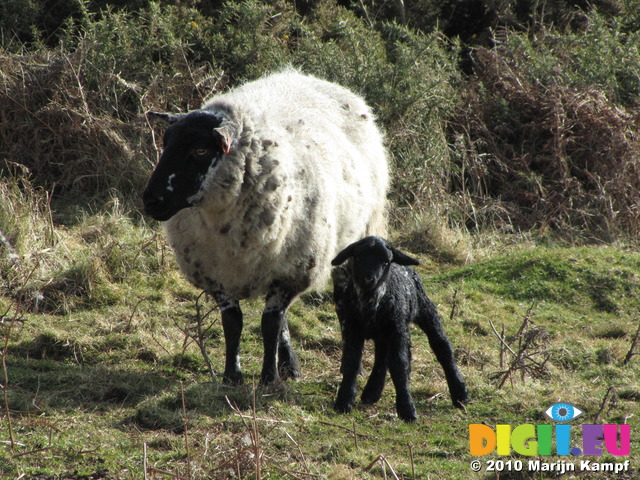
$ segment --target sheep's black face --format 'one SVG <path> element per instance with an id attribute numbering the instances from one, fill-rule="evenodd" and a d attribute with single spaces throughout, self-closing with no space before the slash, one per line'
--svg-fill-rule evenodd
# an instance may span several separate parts
<path id="1" fill-rule="evenodd" d="M 163 154 L 146 187 L 143 197 L 145 213 L 157 220 L 166 221 L 182 209 L 197 205 L 202 198 L 207 184 L 213 177 L 223 154 L 229 150 L 216 128 L 220 126 L 221 120 L 211 112 L 195 111 L 184 115 L 162 115 L 170 124 L 165 133 Z"/>

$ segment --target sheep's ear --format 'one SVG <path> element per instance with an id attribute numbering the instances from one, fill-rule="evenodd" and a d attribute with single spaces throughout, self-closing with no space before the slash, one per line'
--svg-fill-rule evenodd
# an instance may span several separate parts
<path id="1" fill-rule="evenodd" d="M 146 114 L 149 119 L 159 119 L 165 122 L 170 125 L 175 123 L 181 119 L 185 115 L 181 114 L 173 114 L 150 111 L 146 113 Z"/>
<path id="2" fill-rule="evenodd" d="M 332 265 L 335 266 L 341 265 L 343 263 L 349 258 L 352 257 L 354 245 L 356 244 L 351 244 L 341 251 L 331 262 Z"/>
<path id="3" fill-rule="evenodd" d="M 409 256 L 393 247 L 390 248 L 393 254 L 393 258 L 392 261 L 397 264 L 406 266 L 413 265 L 419 265 L 419 261 L 414 258 Z"/>
<path id="4" fill-rule="evenodd" d="M 230 152 L 233 139 L 236 133 L 236 129 L 234 125 L 230 122 L 224 121 L 220 127 L 214 128 L 214 133 L 219 139 L 222 150 L 224 154 L 228 154 Z"/>

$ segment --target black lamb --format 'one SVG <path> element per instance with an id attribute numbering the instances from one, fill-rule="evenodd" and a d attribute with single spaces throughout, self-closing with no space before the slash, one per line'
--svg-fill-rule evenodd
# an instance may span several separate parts
<path id="1" fill-rule="evenodd" d="M 411 350 L 409 325 L 412 321 L 427 334 L 431 347 L 444 370 L 454 407 L 462 408 L 468 400 L 467 388 L 455 362 L 451 345 L 443 330 L 440 317 L 435 306 L 426 295 L 419 274 L 408 265 L 419 265 L 418 261 L 394 248 L 384 239 L 377 237 L 367 237 L 346 247 L 332 261 L 334 286 L 334 298 L 343 336 L 342 379 L 335 405 L 335 411 L 346 413 L 352 410 L 356 395 L 356 379 L 361 367 L 362 352 L 365 339 L 374 339 L 375 357 L 373 368 L 361 397 L 363 404 L 373 404 L 380 399 L 384 386 L 387 369 L 389 369 L 396 391 L 396 408 L 399 417 L 407 422 L 415 421 L 417 416 L 409 385 L 411 366 Z"/>

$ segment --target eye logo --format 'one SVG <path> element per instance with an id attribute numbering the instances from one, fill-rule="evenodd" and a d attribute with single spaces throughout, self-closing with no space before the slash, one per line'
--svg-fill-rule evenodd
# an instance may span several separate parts
<path id="1" fill-rule="evenodd" d="M 553 420 L 559 422 L 565 422 L 570 421 L 576 418 L 584 412 L 578 408 L 567 403 L 557 403 L 548 408 L 545 412 L 546 415 Z"/>

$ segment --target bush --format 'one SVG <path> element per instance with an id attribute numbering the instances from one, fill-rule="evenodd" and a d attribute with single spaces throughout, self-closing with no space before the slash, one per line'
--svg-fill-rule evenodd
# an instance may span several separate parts
<path id="1" fill-rule="evenodd" d="M 510 34 L 508 40 L 494 49 L 478 48 L 474 55 L 477 76 L 469 82 L 464 98 L 450 126 L 451 141 L 456 142 L 457 168 L 454 180 L 455 191 L 469 198 L 474 215 L 467 214 L 467 223 L 476 228 L 502 224 L 506 228 L 551 230 L 570 238 L 611 240 L 621 235 L 636 239 L 640 229 L 640 140 L 637 136 L 638 106 L 635 102 L 640 84 L 626 81 L 621 72 L 634 73 L 640 60 L 635 38 L 617 36 L 613 27 L 605 27 L 600 18 L 594 14 L 589 50 L 578 35 L 547 31 L 532 39 L 523 34 Z"/>
<path id="2" fill-rule="evenodd" d="M 81 23 L 82 35 L 70 26 L 60 46 L 19 57 L 5 53 L 2 57 L 6 88 L 0 95 L 0 106 L 5 116 L 0 133 L 11 147 L 3 161 L 27 166 L 36 183 L 59 194 L 88 201 L 118 195 L 135 204 L 139 195 L 157 154 L 143 113 L 148 110 L 184 110 L 196 108 L 211 93 L 242 80 L 250 79 L 290 64 L 361 92 L 373 106 L 387 134 L 397 171 L 394 196 L 400 203 L 429 199 L 435 191 L 443 191 L 447 148 L 441 122 L 454 105 L 456 80 L 455 55 L 440 36 L 416 33 L 393 24 L 382 24 L 376 31 L 351 12 L 326 1 L 317 3 L 307 24 L 288 3 L 226 2 L 215 17 L 205 16 L 196 9 L 152 3 L 135 13 L 107 10 L 98 15 L 87 15 Z"/>
<path id="3" fill-rule="evenodd" d="M 22 55 L 17 55 L 16 41 L 8 37 L 0 51 L 3 88 L 0 92 L 0 138 L 6 147 L 0 154 L 0 172 L 10 176 L 14 164 L 25 166 L 33 183 L 66 202 L 99 206 L 117 196 L 128 208 L 139 209 L 139 195 L 159 153 L 159 134 L 143 115 L 149 110 L 182 111 L 196 108 L 210 95 L 289 64 L 360 92 L 373 107 L 387 137 L 393 168 L 393 223 L 398 228 L 410 214 L 417 235 L 412 245 L 434 236 L 425 230 L 445 232 L 448 226 L 458 229 L 552 229 L 584 237 L 610 238 L 638 233 L 637 141 L 634 134 L 640 91 L 640 56 L 632 0 L 626 5 L 607 10 L 607 2 L 595 2 L 601 13 L 567 9 L 561 16 L 561 2 L 551 2 L 549 11 L 499 2 L 488 10 L 481 37 L 492 46 L 475 48 L 473 74 L 464 78 L 458 60 L 470 47 L 451 41 L 423 21 L 447 14 L 445 2 L 437 0 L 406 8 L 406 25 L 421 25 L 418 31 L 395 22 L 403 17 L 397 7 L 376 8 L 376 2 L 363 1 L 346 8 L 328 0 L 307 1 L 154 2 L 139 0 L 132 4 L 104 1 L 76 4 L 69 0 L 65 5 L 75 5 L 53 33 L 37 34 L 41 11 L 34 2 L 25 2 L 0 24 L 5 31 L 32 22 L 33 42 L 21 45 Z M 472 21 L 470 16 L 447 17 L 447 22 Z M 420 8 L 429 14 L 419 22 L 416 13 Z M 557 17 L 557 30 L 544 24 Z"/>

